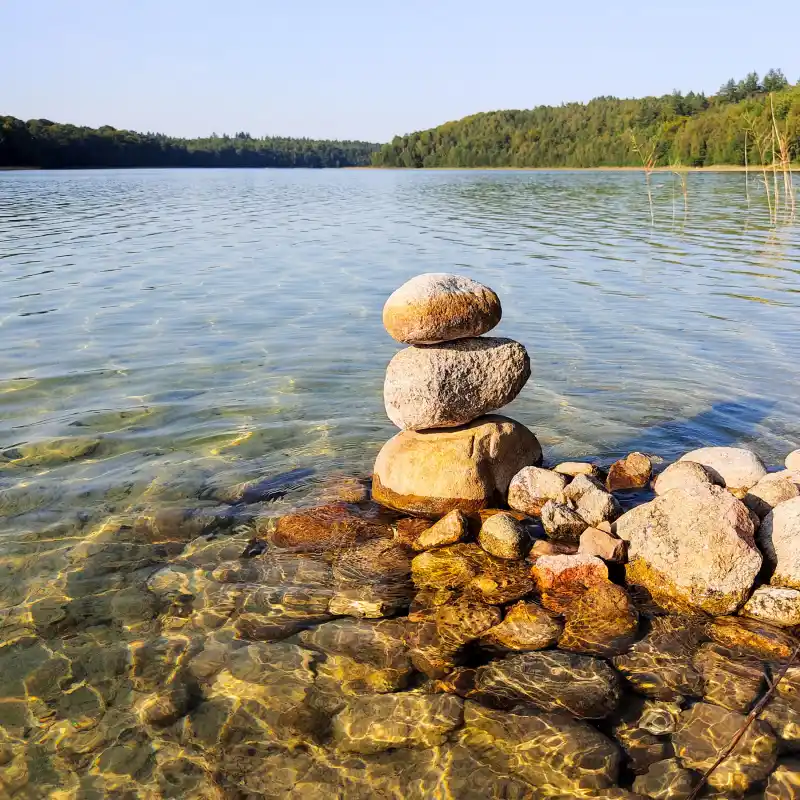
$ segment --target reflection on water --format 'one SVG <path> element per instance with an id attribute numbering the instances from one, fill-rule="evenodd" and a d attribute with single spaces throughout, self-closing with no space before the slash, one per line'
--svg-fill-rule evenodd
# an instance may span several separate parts
<path id="1" fill-rule="evenodd" d="M 688 212 L 668 176 L 653 176 L 654 227 L 640 175 L 627 173 L 167 171 L 0 173 L 0 714 L 0 787 L 14 797 L 531 797 L 611 796 L 621 757 L 610 735 L 624 748 L 623 784 L 631 786 L 636 759 L 668 760 L 675 703 L 704 693 L 690 658 L 670 639 L 676 677 L 653 658 L 653 632 L 620 658 L 632 686 L 651 698 L 642 710 L 629 696 L 620 715 L 595 724 L 568 715 L 566 699 L 533 713 L 527 705 L 497 710 L 485 685 L 497 650 L 479 639 L 500 604 L 516 603 L 531 589 L 525 579 L 483 563 L 483 594 L 457 598 L 450 589 L 416 591 L 409 578 L 409 554 L 392 536 L 403 526 L 366 505 L 362 477 L 391 429 L 381 406 L 382 372 L 396 347 L 381 328 L 380 309 L 389 292 L 418 271 L 456 270 L 491 284 L 507 305 L 498 333 L 523 341 L 531 355 L 533 378 L 508 412 L 537 431 L 549 460 L 592 455 L 608 460 L 637 448 L 670 459 L 698 444 L 749 442 L 772 465 L 798 444 L 800 237 L 797 227 L 774 228 L 755 194 L 748 210 L 742 175 L 690 175 Z M 298 514 L 274 533 L 276 517 L 316 503 L 330 504 L 325 520 Z M 567 674 L 606 669 L 587 656 L 564 655 Z M 360 503 L 359 521 L 330 525 L 343 503 Z M 529 678 L 512 674 L 501 684 L 514 695 Z"/>

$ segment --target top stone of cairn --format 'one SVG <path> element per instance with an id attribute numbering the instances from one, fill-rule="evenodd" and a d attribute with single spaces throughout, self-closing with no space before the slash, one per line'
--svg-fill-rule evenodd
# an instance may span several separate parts
<path id="1" fill-rule="evenodd" d="M 396 290 L 388 299 L 383 310 L 384 327 L 395 340 L 408 344 L 434 344 L 463 338 L 480 336 L 495 327 L 501 319 L 502 310 L 499 298 L 491 289 L 469 278 L 447 273 L 425 273 L 412 278 Z"/>

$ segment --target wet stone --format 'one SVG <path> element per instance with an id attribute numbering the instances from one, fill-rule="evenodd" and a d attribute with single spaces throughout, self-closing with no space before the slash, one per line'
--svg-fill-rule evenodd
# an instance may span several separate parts
<path id="1" fill-rule="evenodd" d="M 488 557 L 483 566 L 483 571 L 470 581 L 463 589 L 464 596 L 470 599 L 496 605 L 503 605 L 525 597 L 535 590 L 535 584 L 530 575 L 528 565 L 523 562 L 515 562 Z"/>
<path id="2" fill-rule="evenodd" d="M 500 707 L 510 707 L 517 703 L 527 702 L 544 711 L 566 710 L 578 718 L 604 718 L 614 711 L 621 697 L 620 678 L 606 662 L 592 657 L 554 651 L 515 654 L 481 667 L 476 670 L 475 697 Z"/>
<path id="3" fill-rule="evenodd" d="M 628 769 L 638 775 L 645 774 L 650 766 L 659 761 L 672 757 L 674 753 L 669 738 L 655 732 L 645 725 L 646 702 L 641 698 L 634 696 L 625 696 L 618 710 L 611 718 L 611 728 L 614 738 L 625 754 L 625 762 Z"/>
<path id="4" fill-rule="evenodd" d="M 633 785 L 635 791 L 654 800 L 685 800 L 689 797 L 698 780 L 692 772 L 682 767 L 678 759 L 667 759 L 652 764 L 645 775 L 637 777 Z"/>
<path id="5" fill-rule="evenodd" d="M 592 796 L 589 792 L 598 791 L 598 796 L 608 797 L 602 790 L 612 787 L 616 781 L 620 764 L 620 753 L 615 744 L 590 725 L 575 719 L 565 712 L 541 713 L 521 705 L 509 711 L 497 711 L 466 701 L 464 708 L 465 729 L 461 741 L 501 774 L 516 775 L 529 783 L 531 787 L 554 793 L 546 795 L 559 797 Z"/>
<path id="6" fill-rule="evenodd" d="M 778 739 L 779 753 L 800 753 L 800 711 L 780 696 L 772 697 L 761 712 L 760 719 L 771 727 Z"/>
<path id="7" fill-rule="evenodd" d="M 428 747 L 443 743 L 450 732 L 461 725 L 463 716 L 463 705 L 460 699 L 449 694 L 425 695 L 402 693 L 353 698 L 334 718 L 332 724 L 333 741 L 339 749 L 350 752 L 368 754 L 401 747 Z"/>
<path id="8" fill-rule="evenodd" d="M 787 759 L 780 761 L 768 780 L 764 795 L 763 800 L 800 800 L 800 759 Z"/>
<path id="9" fill-rule="evenodd" d="M 421 551 L 453 544 L 461 541 L 467 536 L 468 524 L 467 518 L 460 510 L 456 509 L 448 513 L 432 526 L 425 529 L 417 536 L 413 543 L 413 550 Z"/>
<path id="10" fill-rule="evenodd" d="M 459 588 L 464 586 L 477 576 L 483 563 L 482 551 L 477 545 L 461 543 L 422 553 L 414 558 L 411 564 L 412 575 L 416 586 L 440 588 Z"/>
<path id="11" fill-rule="evenodd" d="M 565 626 L 558 645 L 560 649 L 609 658 L 626 652 L 636 639 L 639 621 L 638 614 L 624 589 L 610 582 L 592 585 L 564 610 Z"/>
<path id="12" fill-rule="evenodd" d="M 745 715 L 706 703 L 698 703 L 689 710 L 683 712 L 681 726 L 673 737 L 677 757 L 685 768 L 701 771 L 708 770 L 715 762 L 719 754 L 733 739 L 746 722 Z M 775 765 L 777 750 L 777 740 L 769 725 L 760 720 L 755 720 L 747 729 L 730 756 L 718 766 L 708 779 L 709 785 L 718 790 L 724 790 L 733 794 L 746 792 L 751 785 L 767 777 Z"/>
<path id="13" fill-rule="evenodd" d="M 766 685 L 763 662 L 754 657 L 740 654 L 714 642 L 702 644 L 694 655 L 693 664 L 701 676 L 703 684 L 703 696 L 706 701 L 742 713 L 747 713 L 759 698 Z"/>
<path id="14" fill-rule="evenodd" d="M 508 609 L 503 620 L 485 632 L 480 639 L 482 643 L 499 650 L 516 651 L 541 650 L 555 645 L 563 631 L 563 624 L 556 615 L 533 602 L 517 602 Z"/>
<path id="15" fill-rule="evenodd" d="M 680 701 L 684 696 L 701 697 L 703 693 L 702 678 L 693 665 L 693 656 L 704 635 L 702 628 L 693 621 L 678 617 L 660 617 L 652 620 L 650 632 L 642 639 L 634 644 L 627 653 L 614 658 L 613 663 L 638 692 L 648 697 L 670 701 Z"/>
<path id="16" fill-rule="evenodd" d="M 742 653 L 748 654 L 768 660 L 785 660 L 791 657 L 794 650 L 800 643 L 797 639 L 779 628 L 754 620 L 742 618 L 722 617 L 713 620 L 708 627 L 708 633 L 711 639 L 720 644 Z"/>

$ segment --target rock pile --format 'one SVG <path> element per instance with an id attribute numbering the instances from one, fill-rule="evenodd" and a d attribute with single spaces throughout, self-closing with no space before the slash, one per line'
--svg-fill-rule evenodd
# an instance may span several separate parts
<path id="1" fill-rule="evenodd" d="M 472 512 L 504 503 L 512 477 L 523 467 L 541 462 L 541 448 L 535 436 L 519 422 L 491 414 L 516 398 L 530 376 L 530 361 L 524 346 L 510 339 L 481 336 L 499 324 L 502 312 L 498 296 L 490 289 L 466 277 L 442 273 L 426 273 L 410 280 L 391 295 L 383 311 L 384 324 L 391 337 L 410 346 L 395 354 L 387 369 L 383 393 L 387 416 L 403 431 L 388 442 L 377 457 L 373 478 L 373 498 L 391 509 L 437 519 L 453 509 Z"/>

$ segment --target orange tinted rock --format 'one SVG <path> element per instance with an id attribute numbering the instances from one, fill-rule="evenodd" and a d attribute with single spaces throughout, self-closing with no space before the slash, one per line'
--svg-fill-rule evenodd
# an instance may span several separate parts
<path id="1" fill-rule="evenodd" d="M 271 539 L 276 546 L 312 551 L 331 549 L 342 546 L 348 546 L 375 538 L 391 538 L 393 534 L 390 522 L 372 510 L 365 511 L 356 506 L 341 503 L 337 503 L 288 514 L 278 519 Z"/>
<path id="2" fill-rule="evenodd" d="M 606 485 L 609 491 L 646 487 L 652 474 L 652 464 L 650 458 L 640 452 L 634 452 L 613 464 L 609 470 Z"/>
<path id="3" fill-rule="evenodd" d="M 542 597 L 542 603 L 546 608 L 560 613 L 585 592 L 589 586 L 608 582 L 608 569 L 602 560 L 593 556 L 577 554 L 571 555 L 543 556 L 538 558 L 531 569 L 532 576 Z"/>
<path id="4" fill-rule="evenodd" d="M 483 634 L 482 641 L 505 650 L 520 651 L 544 649 L 556 644 L 564 626 L 555 615 L 533 602 L 518 602 L 509 608 L 503 621 L 491 628 Z"/>
<path id="5" fill-rule="evenodd" d="M 557 542 L 541 539 L 535 541 L 530 552 L 531 557 L 558 555 L 572 555 L 578 552 L 578 546 L 569 543 L 561 542 Z"/>

